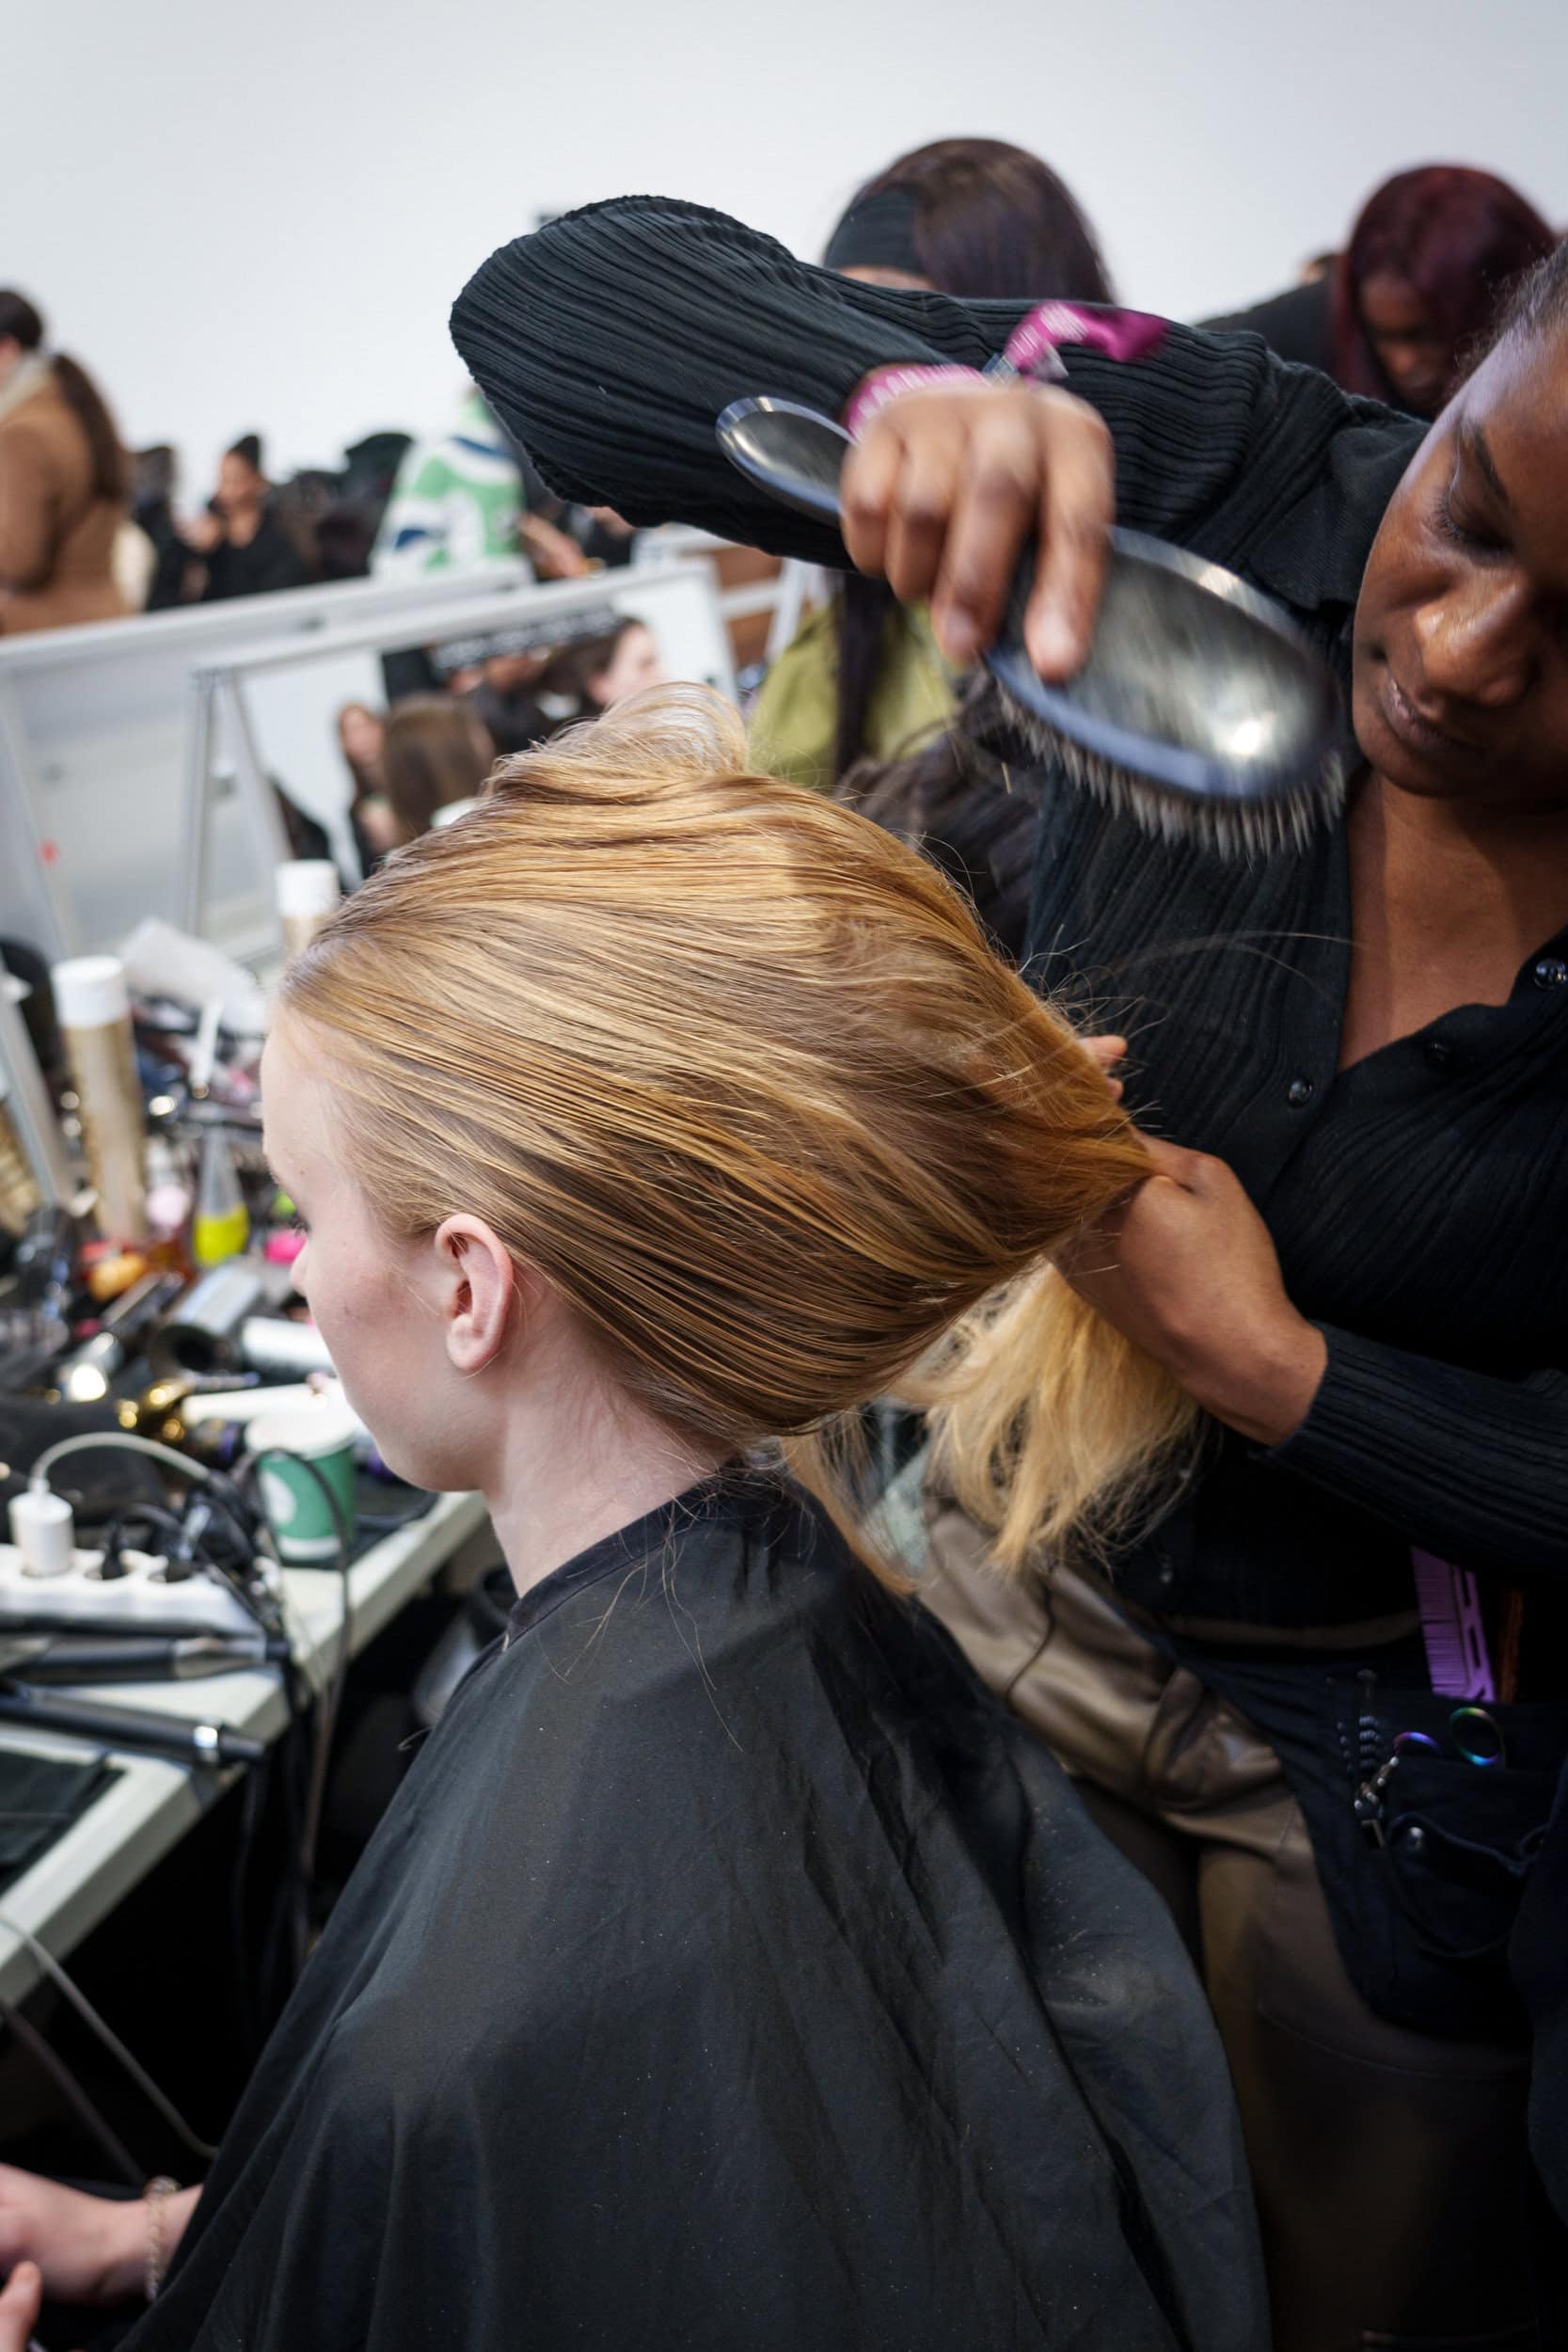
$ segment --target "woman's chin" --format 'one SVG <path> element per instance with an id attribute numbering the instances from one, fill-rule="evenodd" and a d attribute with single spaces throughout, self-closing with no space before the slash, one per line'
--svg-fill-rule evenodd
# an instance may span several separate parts
<path id="1" fill-rule="evenodd" d="M 466 1491 L 475 1484 L 469 1466 L 426 1440 L 391 1438 L 385 1441 L 378 1436 L 374 1438 L 376 1450 L 387 1469 L 405 1484 L 431 1492 Z"/>

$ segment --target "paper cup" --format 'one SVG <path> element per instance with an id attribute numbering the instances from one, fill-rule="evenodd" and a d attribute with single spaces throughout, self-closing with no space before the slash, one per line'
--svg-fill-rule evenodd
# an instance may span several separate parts
<path id="1" fill-rule="evenodd" d="M 355 1522 L 355 1439 L 358 1424 L 346 1410 L 325 1402 L 260 1414 L 248 1422 L 247 1444 L 252 1457 L 261 1457 L 259 1473 L 263 1506 L 280 1560 L 289 1565 L 316 1565 L 338 1560 L 339 1540 L 331 1505 L 308 1464 L 312 1465 L 340 1504 L 346 1528 L 352 1533 Z"/>

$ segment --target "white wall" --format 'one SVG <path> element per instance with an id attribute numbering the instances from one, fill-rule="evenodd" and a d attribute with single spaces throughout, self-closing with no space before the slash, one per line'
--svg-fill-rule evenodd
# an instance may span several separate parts
<path id="1" fill-rule="evenodd" d="M 38 298 L 60 344 L 90 364 L 117 405 L 127 438 L 182 445 L 195 492 L 229 438 L 261 428 L 275 471 L 326 460 L 367 429 L 443 421 L 460 378 L 443 324 L 452 294 L 483 254 L 546 212 L 640 187 L 701 199 L 740 215 L 813 254 L 852 186 L 901 150 L 939 135 L 993 135 L 1036 148 L 1064 173 L 1097 224 L 1126 299 L 1189 316 L 1276 291 L 1305 254 L 1336 242 L 1367 190 L 1390 170 L 1432 159 L 1476 162 L 1513 177 L 1553 220 L 1568 223 L 1568 157 L 1560 104 L 1568 77 L 1566 1 L 1286 0 L 278 0 L 244 11 L 228 0 L 56 0 L 10 14 L 4 39 L 6 232 L 0 277 Z"/>

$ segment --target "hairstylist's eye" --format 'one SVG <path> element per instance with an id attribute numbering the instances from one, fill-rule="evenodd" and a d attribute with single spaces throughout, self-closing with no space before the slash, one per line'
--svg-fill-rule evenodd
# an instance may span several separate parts
<path id="1" fill-rule="evenodd" d="M 1457 469 L 1440 493 L 1435 518 L 1439 532 L 1452 543 L 1472 554 L 1498 554 L 1506 552 L 1506 546 L 1494 531 L 1476 527 L 1464 519 L 1457 506 L 1458 476 Z"/>

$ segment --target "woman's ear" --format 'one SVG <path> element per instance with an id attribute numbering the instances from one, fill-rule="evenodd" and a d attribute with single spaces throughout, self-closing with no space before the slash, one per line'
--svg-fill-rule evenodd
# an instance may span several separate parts
<path id="1" fill-rule="evenodd" d="M 483 1371 L 498 1357 L 507 1338 L 515 1300 L 519 1296 L 518 1276 L 509 1252 L 488 1226 L 471 1215 L 458 1214 L 446 1219 L 434 1235 L 439 1302 L 449 1357 L 455 1369 L 467 1375 Z"/>

